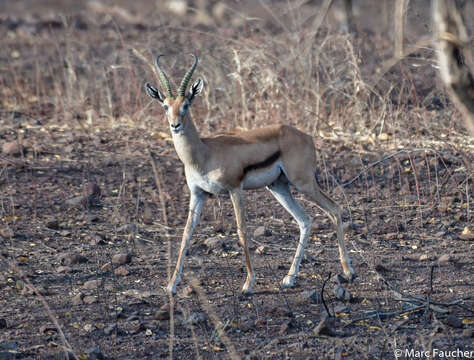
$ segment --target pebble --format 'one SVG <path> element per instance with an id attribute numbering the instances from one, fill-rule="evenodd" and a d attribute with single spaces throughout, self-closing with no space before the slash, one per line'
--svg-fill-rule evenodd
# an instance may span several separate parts
<path id="1" fill-rule="evenodd" d="M 82 304 L 83 303 L 83 299 L 84 295 L 81 293 L 79 293 L 73 297 L 72 300 L 72 304 L 77 306 L 78 305 Z"/>
<path id="2" fill-rule="evenodd" d="M 56 272 L 61 274 L 64 273 L 70 273 L 72 272 L 72 268 L 68 266 L 59 266 L 56 268 Z"/>
<path id="3" fill-rule="evenodd" d="M 107 262 L 106 264 L 102 265 L 100 269 L 102 270 L 100 271 L 111 271 L 113 268 L 113 266 L 111 262 Z"/>
<path id="4" fill-rule="evenodd" d="M 427 254 L 423 254 L 419 257 L 419 261 L 425 261 L 429 259 L 428 255 Z"/>
<path id="5" fill-rule="evenodd" d="M 114 270 L 114 274 L 117 275 L 121 276 L 125 276 L 129 275 L 130 272 L 129 271 L 125 266 L 120 266 Z"/>
<path id="6" fill-rule="evenodd" d="M 97 298 L 94 296 L 86 296 L 83 298 L 83 302 L 86 304 L 92 304 L 96 302 L 97 302 Z"/>
<path id="7" fill-rule="evenodd" d="M 321 302 L 321 298 L 317 290 L 306 290 L 302 292 L 301 292 L 299 296 L 299 301 L 302 303 L 308 302 L 315 303 L 319 303 Z"/>
<path id="8" fill-rule="evenodd" d="M 77 253 L 69 253 L 61 256 L 61 263 L 64 265 L 71 265 L 85 263 L 88 261 L 87 257 Z"/>
<path id="9" fill-rule="evenodd" d="M 452 256 L 449 254 L 445 254 L 441 255 L 438 259 L 438 263 L 442 264 L 443 263 L 447 263 L 452 261 Z"/>
<path id="10" fill-rule="evenodd" d="M 325 335 L 334 336 L 335 334 L 333 330 L 329 327 L 328 320 L 327 316 L 324 316 L 320 321 L 317 326 L 313 329 L 313 332 L 315 336 Z"/>
<path id="11" fill-rule="evenodd" d="M 48 227 L 50 229 L 56 230 L 60 229 L 59 222 L 58 218 L 52 217 L 48 219 L 47 219 L 45 223 L 46 227 Z"/>
<path id="12" fill-rule="evenodd" d="M 265 236 L 271 236 L 271 231 L 264 226 L 258 226 L 254 231 L 253 235 L 255 238 Z"/>
<path id="13" fill-rule="evenodd" d="M 105 329 L 103 330 L 105 335 L 109 335 L 113 332 L 114 332 L 116 328 L 116 324 L 113 324 L 109 325 L 103 328 Z"/>
<path id="14" fill-rule="evenodd" d="M 14 141 L 10 142 L 7 142 L 2 145 L 2 153 L 6 155 L 10 155 L 17 156 L 21 154 L 21 147 L 18 141 Z"/>
<path id="15" fill-rule="evenodd" d="M 269 250 L 268 246 L 264 245 L 262 245 L 258 247 L 255 251 L 257 254 L 262 255 L 267 254 L 268 252 L 268 248 Z"/>
<path id="16" fill-rule="evenodd" d="M 90 244 L 94 246 L 98 245 L 102 245 L 105 244 L 105 241 L 102 236 L 101 236 L 97 234 L 94 234 L 90 236 Z"/>
<path id="17" fill-rule="evenodd" d="M 102 280 L 100 279 L 97 279 L 93 280 L 89 280 L 84 283 L 83 286 L 84 289 L 90 290 L 99 288 L 102 284 Z"/>
<path id="18" fill-rule="evenodd" d="M 131 254 L 127 253 L 119 253 L 121 254 L 117 254 L 112 257 L 112 263 L 115 264 L 122 265 L 130 263 L 132 258 Z"/>
<path id="19" fill-rule="evenodd" d="M 223 244 L 223 239 L 224 238 L 215 236 L 216 237 L 212 237 L 205 240 L 204 243 L 209 249 L 214 249 L 221 248 Z"/>

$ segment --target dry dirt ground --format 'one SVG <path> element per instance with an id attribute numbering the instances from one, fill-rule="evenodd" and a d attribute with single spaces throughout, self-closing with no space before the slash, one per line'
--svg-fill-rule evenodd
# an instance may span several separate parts
<path id="1" fill-rule="evenodd" d="M 227 2 L 234 10 L 216 11 L 219 2 L 210 2 L 208 18 L 191 11 L 180 17 L 156 2 L 99 2 L 47 1 L 40 7 L 33 0 L 0 4 L 0 145 L 0 359 L 153 359 L 157 358 L 386 359 L 415 357 L 423 351 L 470 351 L 473 358 L 473 175 L 473 139 L 465 134 L 460 117 L 437 84 L 431 51 L 425 46 L 385 71 L 381 65 L 391 52 L 389 33 L 380 30 L 368 5 L 358 13 L 358 35 L 338 34 L 337 16 L 327 18 L 317 34 L 310 34 L 317 24 L 317 4 L 291 8 L 288 2 L 270 2 L 243 12 L 245 2 Z M 254 296 L 240 296 L 245 270 L 236 232 L 231 204 L 227 196 L 209 198 L 185 264 L 183 283 L 172 301 L 164 291 L 175 260 L 189 200 L 182 167 L 173 149 L 160 107 L 144 96 L 143 82 L 155 78 L 147 62 L 160 52 L 169 52 L 165 66 L 176 83 L 190 60 L 182 53 L 196 50 L 202 61 L 196 73 L 206 80 L 206 93 L 193 104 L 193 117 L 206 136 L 238 127 L 252 127 L 275 122 L 293 124 L 314 135 L 320 166 L 318 181 L 344 208 L 346 240 L 359 277 L 351 284 L 339 283 L 336 276 L 340 272 L 334 228 L 321 210 L 297 195 L 315 221 L 295 288 L 279 290 L 279 283 L 287 271 L 296 248 L 298 233 L 297 225 L 265 189 L 246 194 L 251 250 L 257 277 Z M 427 21 L 424 11 L 410 8 L 407 42 L 414 43 Z M 300 68 L 299 59 L 314 59 Z M 301 81 L 314 81 L 306 89 Z"/>

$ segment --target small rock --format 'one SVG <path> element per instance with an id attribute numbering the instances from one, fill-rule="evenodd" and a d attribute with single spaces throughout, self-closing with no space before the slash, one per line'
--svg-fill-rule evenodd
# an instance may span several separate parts
<path id="1" fill-rule="evenodd" d="M 109 262 L 105 264 L 100 268 L 102 271 L 111 271 L 113 268 L 113 266 L 111 262 Z"/>
<path id="2" fill-rule="evenodd" d="M 168 311 L 161 309 L 154 314 L 154 317 L 159 320 L 169 320 L 170 318 L 170 316 L 169 311 Z"/>
<path id="3" fill-rule="evenodd" d="M 113 332 L 114 332 L 117 327 L 116 328 L 116 324 L 113 324 L 109 325 L 103 328 L 105 329 L 103 330 L 105 335 L 109 335 Z"/>
<path id="4" fill-rule="evenodd" d="M 122 265 L 130 263 L 132 258 L 131 254 L 125 253 L 119 253 L 121 254 L 117 254 L 112 257 L 112 263 L 115 264 Z"/>
<path id="5" fill-rule="evenodd" d="M 215 236 L 216 237 L 212 237 L 205 240 L 204 243 L 209 249 L 213 249 L 222 248 L 223 243 L 223 239 L 224 238 Z"/>
<path id="6" fill-rule="evenodd" d="M 441 255 L 438 259 L 438 262 L 439 264 L 451 262 L 452 260 L 452 256 L 449 254 L 445 254 Z"/>
<path id="7" fill-rule="evenodd" d="M 466 226 L 463 230 L 459 236 L 459 239 L 468 241 L 470 240 L 474 240 L 474 232 L 473 232 Z"/>
<path id="8" fill-rule="evenodd" d="M 135 233 L 138 229 L 136 225 L 132 223 L 128 223 L 130 224 L 127 224 L 120 226 L 117 230 L 118 233 L 128 234 Z"/>
<path id="9" fill-rule="evenodd" d="M 59 220 L 57 218 L 53 217 L 52 217 L 48 219 L 47 219 L 45 223 L 46 227 L 48 227 L 50 229 L 56 230 L 60 229 Z"/>
<path id="10" fill-rule="evenodd" d="M 317 336 L 324 335 L 333 336 L 336 334 L 335 333 L 329 326 L 329 324 L 327 316 L 324 316 L 313 330 L 314 335 Z"/>
<path id="11" fill-rule="evenodd" d="M 321 302 L 321 298 L 317 290 L 306 290 L 302 292 L 301 292 L 298 299 L 301 303 L 307 303 L 305 302 L 315 303 L 319 303 Z"/>
<path id="12" fill-rule="evenodd" d="M 95 296 L 86 296 L 83 298 L 83 302 L 86 304 L 92 304 L 96 302 L 97 302 L 97 297 Z"/>
<path id="13" fill-rule="evenodd" d="M 73 297 L 72 300 L 72 304 L 76 306 L 81 304 L 83 303 L 83 299 L 84 295 L 81 293 L 79 293 Z"/>
<path id="14" fill-rule="evenodd" d="M 193 287 L 189 285 L 187 285 L 187 286 L 183 288 L 181 295 L 184 297 L 190 297 L 193 293 L 194 295 L 195 291 Z"/>
<path id="15" fill-rule="evenodd" d="M 255 251 L 257 254 L 262 255 L 266 254 L 268 251 L 268 246 L 264 245 L 262 245 L 258 247 Z"/>
<path id="16" fill-rule="evenodd" d="M 15 283 L 15 288 L 18 290 L 23 290 L 26 286 L 25 282 L 22 280 L 17 280 Z"/>
<path id="17" fill-rule="evenodd" d="M 156 217 L 153 214 L 152 210 L 149 206 L 145 206 L 143 213 L 143 223 L 147 225 L 152 225 Z"/>
<path id="18" fill-rule="evenodd" d="M 95 331 L 95 326 L 92 324 L 85 324 L 83 328 L 85 331 L 89 333 L 93 331 L 94 329 Z"/>
<path id="19" fill-rule="evenodd" d="M 90 290 L 99 288 L 102 284 L 102 280 L 100 279 L 96 279 L 94 280 L 90 280 L 86 281 L 83 285 L 83 289 L 85 289 Z"/>
<path id="20" fill-rule="evenodd" d="M 345 301 L 351 301 L 353 297 L 352 294 L 343 287 L 340 285 L 336 285 L 333 290 L 335 296 L 338 300 Z"/>
<path id="21" fill-rule="evenodd" d="M 89 260 L 84 256 L 80 254 L 76 253 L 70 253 L 63 255 L 61 258 L 61 263 L 64 265 L 71 265 L 85 263 Z"/>
<path id="22" fill-rule="evenodd" d="M 104 245 L 105 243 L 105 241 L 103 237 L 97 234 L 94 234 L 90 236 L 90 244 L 94 246 L 99 245 Z"/>
<path id="23" fill-rule="evenodd" d="M 21 145 L 17 142 L 19 141 L 14 141 L 10 142 L 7 142 L 2 145 L 2 153 L 6 155 L 16 156 L 21 155 L 21 149 L 22 151 Z"/>
<path id="24" fill-rule="evenodd" d="M 469 328 L 463 330 L 462 335 L 463 337 L 468 339 L 473 337 L 473 329 Z"/>
<path id="25" fill-rule="evenodd" d="M 8 327 L 8 325 L 6 319 L 2 318 L 0 318 L 0 329 L 3 329 Z"/>
<path id="26" fill-rule="evenodd" d="M 72 272 L 72 268 L 68 266 L 59 266 L 56 268 L 56 272 L 61 274 L 64 273 L 70 273 Z"/>
<path id="27" fill-rule="evenodd" d="M 419 261 L 425 261 L 429 259 L 428 255 L 427 254 L 423 254 L 419 257 Z"/>
<path id="28" fill-rule="evenodd" d="M 8 227 L 4 227 L 0 228 L 0 236 L 4 237 L 5 238 L 10 238 L 14 236 L 14 234 L 13 230 Z"/>
<path id="29" fill-rule="evenodd" d="M 130 272 L 129 271 L 125 266 L 120 266 L 114 270 L 114 274 L 120 276 L 125 276 L 129 275 Z"/>
<path id="30" fill-rule="evenodd" d="M 271 231 L 264 226 L 258 226 L 254 231 L 253 235 L 255 238 L 265 236 L 271 236 Z"/>

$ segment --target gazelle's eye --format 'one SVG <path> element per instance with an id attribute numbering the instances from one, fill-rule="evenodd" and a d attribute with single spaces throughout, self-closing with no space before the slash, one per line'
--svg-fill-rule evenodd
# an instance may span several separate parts
<path id="1" fill-rule="evenodd" d="M 165 111 L 167 111 L 169 107 L 167 104 L 163 104 L 163 107 Z"/>
<path id="2" fill-rule="evenodd" d="M 184 113 L 186 112 L 188 108 L 188 104 L 186 102 L 185 105 L 184 103 L 181 109 L 183 114 Z"/>

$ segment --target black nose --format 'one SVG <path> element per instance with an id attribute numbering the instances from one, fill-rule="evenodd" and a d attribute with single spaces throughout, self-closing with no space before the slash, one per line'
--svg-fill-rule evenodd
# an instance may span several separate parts
<path id="1" fill-rule="evenodd" d="M 179 124 L 171 124 L 171 126 L 174 130 L 178 130 L 181 126 L 181 123 L 177 123 Z"/>

